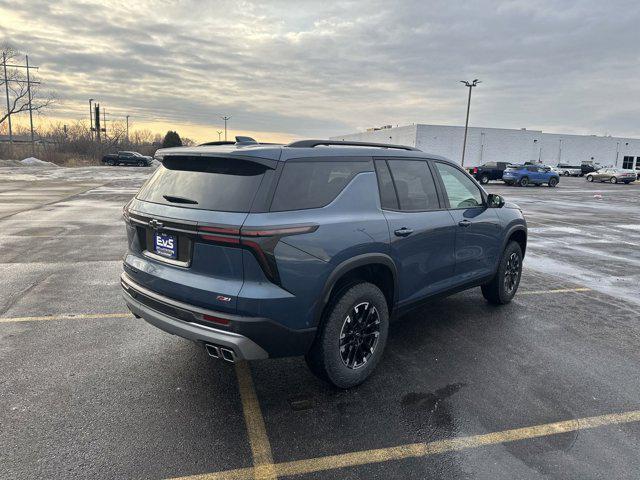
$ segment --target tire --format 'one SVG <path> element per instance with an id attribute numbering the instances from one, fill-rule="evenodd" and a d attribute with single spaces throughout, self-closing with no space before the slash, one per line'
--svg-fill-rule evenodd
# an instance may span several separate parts
<path id="1" fill-rule="evenodd" d="M 366 380 L 373 371 L 382 356 L 387 339 L 389 320 L 386 298 L 377 286 L 363 282 L 344 289 L 330 303 L 323 317 L 322 323 L 315 340 L 305 359 L 308 366 L 315 375 L 339 388 L 346 389 L 360 384 Z M 377 320 L 364 330 L 361 323 L 365 314 L 377 315 Z M 350 338 L 352 339 L 351 348 L 340 344 Z M 374 350 L 369 352 L 368 346 Z"/>
<path id="2" fill-rule="evenodd" d="M 566 171 L 562 174 L 567 177 L 571 176 L 570 175 L 570 172 L 568 171 Z"/>
<path id="3" fill-rule="evenodd" d="M 587 175 L 586 180 L 589 182 L 593 182 L 594 180 L 592 175 Z"/>
<path id="4" fill-rule="evenodd" d="M 518 288 L 521 277 L 522 269 L 522 251 L 519 244 L 514 241 L 510 241 L 506 247 L 501 258 L 498 270 L 490 282 L 481 286 L 482 293 L 485 299 L 491 304 L 500 305 L 508 304 L 513 299 Z M 511 266 L 514 261 L 516 261 L 515 272 L 510 272 Z M 508 279 L 506 275 L 510 271 Z"/>
<path id="5" fill-rule="evenodd" d="M 618 183 L 617 178 L 615 177 L 611 177 L 610 180 L 609 180 L 611 184 L 615 184 Z"/>
<path id="6" fill-rule="evenodd" d="M 482 175 L 480 178 L 480 183 L 484 185 L 489 183 L 489 177 L 486 175 Z"/>
<path id="7" fill-rule="evenodd" d="M 143 161 L 139 161 L 137 164 L 138 167 L 142 167 L 146 166 L 146 163 Z"/>
<path id="8" fill-rule="evenodd" d="M 552 188 L 556 186 L 558 183 L 558 179 L 557 179 L 554 177 L 553 177 L 549 179 L 548 186 Z"/>
<path id="9" fill-rule="evenodd" d="M 519 180 L 518 185 L 522 187 L 526 187 L 529 183 L 529 181 L 528 177 L 523 177 Z"/>
<path id="10" fill-rule="evenodd" d="M 108 166 L 115 166 L 115 162 L 113 160 L 109 160 L 106 162 Z"/>

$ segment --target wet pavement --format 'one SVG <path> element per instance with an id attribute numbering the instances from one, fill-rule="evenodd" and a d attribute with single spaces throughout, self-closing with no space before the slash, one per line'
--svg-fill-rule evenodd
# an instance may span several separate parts
<path id="1" fill-rule="evenodd" d="M 487 186 L 523 208 L 531 229 L 521 288 L 513 303 L 499 308 L 486 304 L 477 288 L 427 305 L 392 324 L 385 356 L 369 382 L 347 392 L 334 389 L 310 375 L 302 358 L 255 361 L 249 367 L 257 404 L 247 402 L 233 366 L 208 359 L 199 347 L 126 315 L 118 280 L 125 239 L 120 210 L 150 172 L 147 168 L 91 167 L 78 169 L 0 168 L 0 360 L 3 372 L 0 391 L 0 478 L 167 478 L 221 472 L 220 477 L 253 478 L 252 423 L 257 413 L 262 420 L 274 464 L 298 461 L 299 474 L 279 477 L 300 479 L 443 478 L 538 479 L 637 478 L 640 467 L 640 423 L 607 424 L 595 429 L 578 427 L 568 432 L 494 441 L 486 446 L 445 450 L 440 453 L 403 458 L 389 454 L 402 446 L 445 441 L 555 422 L 640 410 L 640 185 L 587 184 L 582 178 L 563 178 L 558 188 Z M 372 449 L 350 467 L 314 469 L 307 461 L 330 455 L 344 456 Z"/>

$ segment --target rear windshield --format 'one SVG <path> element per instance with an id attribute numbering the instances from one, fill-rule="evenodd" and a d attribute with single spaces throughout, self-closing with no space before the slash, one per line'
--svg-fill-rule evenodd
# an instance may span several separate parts
<path id="1" fill-rule="evenodd" d="M 257 163 L 237 159 L 202 157 L 165 157 L 162 165 L 141 189 L 137 196 L 139 200 L 182 207 L 231 212 L 249 212 L 253 200 L 267 167 Z"/>

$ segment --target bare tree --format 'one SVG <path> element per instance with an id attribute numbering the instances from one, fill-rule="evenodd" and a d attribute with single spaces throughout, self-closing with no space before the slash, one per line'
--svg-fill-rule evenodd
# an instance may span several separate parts
<path id="1" fill-rule="evenodd" d="M 9 112 L 4 111 L 0 116 L 0 125 L 7 120 L 9 116 L 30 110 L 29 109 L 28 87 L 25 69 L 14 68 L 7 66 L 7 84 L 9 91 Z M 52 94 L 43 95 L 40 90 L 40 85 L 31 83 L 31 111 L 36 112 L 44 110 L 52 104 L 54 100 Z M 9 44 L 4 44 L 0 46 L 0 54 L 4 56 L 5 60 L 8 65 L 21 61 L 22 54 Z M 0 79 L 1 94 L 5 93 L 4 74 Z M 34 74 L 30 74 L 32 82 L 38 81 Z M 5 102 L 0 102 L 0 105 L 5 105 Z"/>

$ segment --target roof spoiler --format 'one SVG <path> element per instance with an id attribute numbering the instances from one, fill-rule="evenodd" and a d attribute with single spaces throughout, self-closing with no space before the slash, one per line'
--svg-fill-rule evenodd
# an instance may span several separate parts
<path id="1" fill-rule="evenodd" d="M 422 151 L 419 149 L 414 147 L 402 145 L 389 144 L 354 141 L 323 140 L 322 140 L 302 140 L 293 142 L 285 146 L 292 148 L 313 148 L 317 146 L 350 146 L 373 147 L 391 149 L 398 149 L 412 151 Z"/>
<path id="2" fill-rule="evenodd" d="M 246 136 L 236 136 L 234 141 L 216 141 L 208 142 L 198 145 L 201 146 L 209 146 L 230 145 L 242 145 L 259 144 L 254 138 Z"/>

